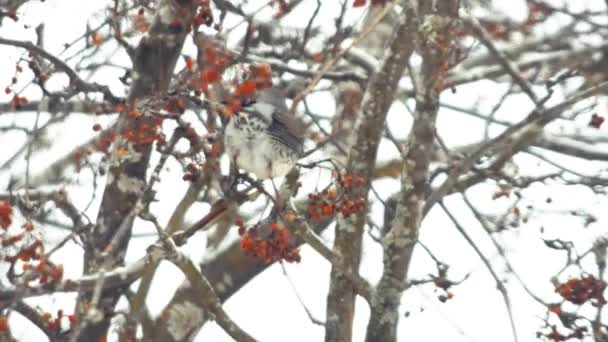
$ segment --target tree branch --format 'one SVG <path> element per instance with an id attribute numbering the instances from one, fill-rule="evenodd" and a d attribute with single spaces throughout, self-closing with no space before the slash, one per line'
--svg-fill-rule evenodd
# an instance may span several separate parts
<path id="1" fill-rule="evenodd" d="M 406 153 L 401 178 L 401 189 L 398 195 L 395 215 L 382 239 L 383 253 L 383 272 L 372 301 L 371 312 L 366 337 L 366 342 L 397 342 L 397 328 L 402 293 L 406 287 L 406 282 L 412 255 L 424 213 L 425 193 L 428 187 L 429 170 L 435 138 L 435 127 L 439 104 L 439 94 L 442 89 L 441 76 L 446 70 L 447 61 L 451 51 L 452 27 L 456 22 L 459 1 L 442 1 L 436 13 L 431 2 L 420 1 L 418 8 L 419 19 L 424 21 L 414 26 L 425 32 L 425 36 L 416 37 L 421 45 L 422 63 L 416 84 L 417 91 L 413 127 L 406 144 Z M 415 32 L 418 30 L 409 28 L 405 32 Z M 410 8 L 408 16 L 413 15 Z"/>
<path id="2" fill-rule="evenodd" d="M 113 103 L 117 103 L 121 100 L 113 94 L 107 86 L 100 85 L 96 83 L 90 83 L 85 81 L 70 67 L 61 59 L 51 54 L 42 48 L 30 42 L 19 41 L 15 40 L 7 39 L 0 37 L 0 44 L 24 48 L 31 53 L 35 55 L 38 55 L 52 63 L 57 69 L 64 72 L 68 77 L 70 81 L 70 85 L 73 89 L 62 95 L 65 99 L 67 99 L 80 92 L 99 92 L 103 94 L 105 99 Z"/>
<path id="3" fill-rule="evenodd" d="M 168 241 L 167 243 L 172 244 L 167 257 L 172 262 L 185 274 L 196 294 L 197 301 L 213 318 L 220 327 L 236 341 L 251 342 L 257 341 L 244 331 L 234 322 L 230 318 L 223 309 L 220 299 L 215 292 L 207 279 L 189 258 L 177 250 L 175 245 Z M 169 316 L 167 320 L 178 319 L 182 317 L 173 317 Z M 151 248 L 159 248 L 156 245 Z M 160 251 L 160 253 L 165 253 L 165 251 Z M 152 249 L 151 253 L 155 253 Z"/>
<path id="4" fill-rule="evenodd" d="M 499 160 L 503 160 L 519 151 L 536 140 L 544 127 L 549 123 L 556 119 L 567 109 L 580 101 L 608 90 L 608 81 L 597 85 L 576 93 L 560 103 L 544 110 L 535 109 L 522 121 L 508 128 L 498 136 L 488 141 L 480 146 L 462 160 L 452 166 L 447 178 L 442 184 L 429 195 L 424 207 L 424 213 L 428 212 L 432 206 L 442 199 L 445 195 L 451 192 L 453 188 L 462 189 L 464 185 L 460 183 L 467 181 L 464 179 L 460 180 L 460 176 L 470 171 L 473 166 L 483 155 L 500 156 Z"/>
<path id="5" fill-rule="evenodd" d="M 85 251 L 84 273 L 96 272 L 101 268 L 115 267 L 123 262 L 135 217 L 133 213 L 139 212 L 135 205 L 141 205 L 140 200 L 144 194 L 147 170 L 153 143 L 135 144 L 125 139 L 118 139 L 113 145 L 111 153 L 114 157 L 119 149 L 136 152 L 115 160 L 109 168 L 107 181 L 94 231 L 89 235 Z M 158 0 L 156 17 L 149 31 L 141 40 L 134 53 L 133 72 L 133 79 L 128 98 L 128 105 L 142 114 L 132 118 L 127 111 L 121 113 L 117 127 L 117 135 L 128 130 L 137 132 L 142 125 L 154 127 L 154 117 L 145 106 L 144 99 L 165 94 L 169 86 L 176 63 L 188 32 L 185 23 L 189 23 L 190 17 L 195 14 L 195 2 L 188 0 L 176 1 Z M 96 324 L 90 324 L 80 333 L 79 342 L 96 341 L 105 334 L 110 323 L 111 315 L 107 315 Z M 112 313 L 114 306 L 121 295 L 121 291 L 109 291 L 102 294 L 99 311 Z M 84 308 L 91 299 L 90 295 L 80 296 L 78 308 Z M 182 30 L 172 29 L 171 23 L 178 17 Z M 107 247 L 112 247 L 111 254 L 106 253 Z M 87 315 L 81 310 L 80 315 Z"/>
<path id="6" fill-rule="evenodd" d="M 382 134 L 385 118 L 392 103 L 400 80 L 415 46 L 413 34 L 416 30 L 414 10 L 407 3 L 398 25 L 393 33 L 393 38 L 378 72 L 372 76 L 364 94 L 361 112 L 356 120 L 350 147 L 350 153 L 347 163 L 347 173 L 365 178 L 365 184 L 356 189 L 354 196 L 360 196 L 366 200 L 370 188 L 378 147 Z M 335 232 L 334 253 L 339 258 L 332 265 L 330 287 L 327 299 L 325 341 L 350 341 L 352 337 L 352 321 L 354 316 L 356 288 L 346 274 L 350 273 L 354 274 L 358 273 L 360 258 L 363 229 L 367 216 L 365 212 L 358 212 L 347 218 L 338 216 Z"/>

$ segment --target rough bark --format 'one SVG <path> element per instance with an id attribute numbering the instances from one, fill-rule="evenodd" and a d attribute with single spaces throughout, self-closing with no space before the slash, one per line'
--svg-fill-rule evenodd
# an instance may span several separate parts
<path id="1" fill-rule="evenodd" d="M 401 189 L 398 195 L 394 218 L 383 238 L 383 273 L 372 300 L 371 315 L 368 324 L 366 338 L 366 342 L 382 342 L 397 341 L 397 326 L 399 318 L 399 310 L 402 294 L 405 288 L 408 269 L 422 219 L 426 191 L 428 187 L 429 167 L 431 161 L 434 142 L 435 123 L 439 106 L 440 76 L 446 64 L 449 53 L 450 31 L 452 24 L 452 16 L 457 13 L 458 1 L 444 1 L 435 12 L 430 2 L 420 2 L 418 7 L 420 22 L 418 28 L 419 32 L 426 32 L 426 37 L 418 37 L 423 61 L 416 81 L 417 91 L 413 126 L 407 141 L 405 158 L 401 176 Z"/>
<path id="2" fill-rule="evenodd" d="M 110 269 L 123 263 L 130 236 L 131 229 L 136 216 L 146 183 L 146 173 L 153 144 L 133 144 L 122 139 L 114 143 L 112 154 L 116 157 L 116 149 L 121 148 L 134 152 L 126 158 L 113 162 L 109 170 L 108 178 L 97 219 L 97 223 L 85 242 L 85 255 L 84 272 L 87 274 Z M 126 112 L 121 113 L 118 124 L 118 134 L 127 130 L 136 130 L 142 124 L 151 124 L 152 119 L 139 104 L 149 97 L 162 96 L 168 88 L 175 65 L 187 34 L 188 17 L 193 13 L 193 1 L 179 1 L 159 0 L 157 5 L 158 11 L 151 29 L 140 41 L 133 56 L 133 80 L 128 99 L 128 106 L 143 112 L 135 119 Z M 101 320 L 85 320 L 91 305 L 92 296 L 88 293 L 80 297 L 77 309 L 82 320 L 82 329 L 79 333 L 79 341 L 96 341 L 106 334 L 115 304 L 123 293 L 124 287 L 103 291 L 96 306 L 104 314 Z M 174 19 L 178 17 L 182 19 L 181 29 L 170 25 Z M 119 240 L 116 246 L 111 242 L 115 239 Z"/>
<path id="3" fill-rule="evenodd" d="M 371 184 L 378 146 L 388 111 L 393 102 L 398 85 L 414 48 L 415 15 L 408 2 L 404 2 L 404 11 L 395 30 L 389 47 L 379 70 L 371 79 L 364 93 L 361 112 L 356 121 L 347 164 L 347 173 L 365 178 L 365 184 L 357 189 L 357 195 L 367 198 Z M 335 233 L 334 252 L 339 259 L 332 268 L 329 293 L 327 297 L 326 320 L 326 341 L 352 341 L 352 322 L 354 315 L 356 290 L 351 281 L 345 276 L 345 272 L 357 274 L 360 261 L 362 235 L 366 217 L 366 212 L 360 212 L 347 218 L 338 217 Z"/>

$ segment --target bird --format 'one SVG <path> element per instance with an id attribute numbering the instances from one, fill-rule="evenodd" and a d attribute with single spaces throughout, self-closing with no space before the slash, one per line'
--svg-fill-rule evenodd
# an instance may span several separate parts
<path id="1" fill-rule="evenodd" d="M 244 104 L 243 108 L 229 119 L 224 132 L 224 144 L 225 150 L 231 161 L 235 163 L 237 167 L 247 172 L 252 173 L 259 179 L 269 179 L 284 176 L 291 171 L 303 154 L 303 137 L 304 125 L 293 115 L 289 114 L 286 102 L 286 95 L 277 87 L 258 91 L 252 100 Z"/>

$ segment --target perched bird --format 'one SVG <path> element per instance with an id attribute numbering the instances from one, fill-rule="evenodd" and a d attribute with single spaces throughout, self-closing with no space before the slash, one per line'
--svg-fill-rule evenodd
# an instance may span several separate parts
<path id="1" fill-rule="evenodd" d="M 230 156 L 232 162 L 236 162 L 237 167 L 254 174 L 259 179 L 267 179 L 286 175 L 294 166 L 303 153 L 303 134 L 304 128 L 302 123 L 288 113 L 288 109 L 285 102 L 286 96 L 278 88 L 271 88 L 257 92 L 252 102 L 244 106 L 242 110 L 231 117 L 226 127 L 224 135 L 225 152 Z"/>

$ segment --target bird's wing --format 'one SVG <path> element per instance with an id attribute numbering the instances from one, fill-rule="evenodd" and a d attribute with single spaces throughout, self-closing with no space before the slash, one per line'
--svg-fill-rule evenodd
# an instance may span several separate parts
<path id="1" fill-rule="evenodd" d="M 293 131 L 293 128 L 290 128 L 284 121 L 279 118 L 282 117 L 278 114 L 276 112 L 273 116 L 271 124 L 268 129 L 268 131 L 272 137 L 274 139 L 286 145 L 291 149 L 295 151 L 300 156 L 303 152 L 303 140 L 302 136 Z"/>
<path id="2" fill-rule="evenodd" d="M 274 139 L 286 145 L 299 154 L 302 154 L 303 148 L 303 138 L 306 126 L 300 119 L 294 116 L 288 116 L 288 109 L 286 103 L 286 96 L 282 90 L 278 88 L 268 88 L 258 92 L 254 103 L 243 109 L 269 123 L 268 130 Z"/>

